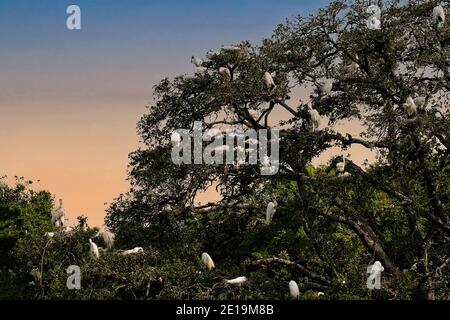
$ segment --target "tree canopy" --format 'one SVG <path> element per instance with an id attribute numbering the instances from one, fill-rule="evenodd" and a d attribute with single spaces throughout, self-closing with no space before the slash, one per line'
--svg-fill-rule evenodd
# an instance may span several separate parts
<path id="1" fill-rule="evenodd" d="M 382 2 L 379 27 L 369 27 L 368 21 L 374 15 L 366 1 L 334 1 L 313 15 L 295 17 L 278 26 L 272 35 L 257 46 L 246 41 L 206 53 L 195 73 L 162 80 L 154 89 L 154 101 L 137 125 L 142 147 L 130 154 L 129 175 L 131 190 L 113 201 L 107 211 L 106 224 L 116 235 L 116 248 L 144 247 L 144 254 L 123 256 L 107 251 L 97 261 L 88 258 L 88 239 L 95 236 L 96 230 L 77 226 L 69 239 L 63 236 L 38 244 L 35 259 L 37 264 L 44 245 L 53 258 L 47 258 L 43 269 L 54 276 L 43 281 L 36 297 L 166 299 L 285 299 L 289 297 L 288 282 L 294 280 L 299 285 L 301 299 L 449 299 L 450 242 L 449 89 L 450 83 L 449 24 L 438 25 L 431 14 L 440 1 Z M 204 129 L 280 130 L 279 171 L 276 175 L 261 175 L 261 163 L 250 165 L 175 165 L 171 159 L 171 133 L 180 128 L 193 130 L 194 121 L 202 121 Z M 64 287 L 65 271 L 63 267 L 76 262 L 87 275 L 81 291 L 68 293 Z M 378 260 L 384 268 L 380 291 L 366 288 L 367 267 Z M 354 146 L 362 146 L 369 160 L 361 164 L 345 154 Z M 198 197 L 212 188 L 217 190 L 221 200 L 198 204 Z M 341 123 L 359 124 L 363 130 L 357 137 L 342 130 Z M 200 261 L 204 251 L 214 259 L 215 268 L 209 271 Z M 249 280 L 240 286 L 228 286 L 223 280 L 244 276 Z M 276 211 L 271 222 L 264 219 L 269 202 L 275 203 Z M 316 127 L 312 110 L 317 110 L 322 124 Z M 324 165 L 312 165 L 329 154 L 333 155 Z M 273 78 L 274 86 L 265 84 L 266 72 Z"/>

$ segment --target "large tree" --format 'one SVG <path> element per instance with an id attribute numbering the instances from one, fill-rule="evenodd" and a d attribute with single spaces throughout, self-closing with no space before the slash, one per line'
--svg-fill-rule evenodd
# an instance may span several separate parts
<path id="1" fill-rule="evenodd" d="M 155 88 L 155 102 L 137 125 L 143 146 L 130 155 L 129 179 L 132 185 L 131 190 L 114 201 L 108 211 L 107 222 L 123 243 L 146 243 L 156 246 L 187 245 L 176 241 L 197 241 L 215 257 L 218 266 L 226 261 L 239 264 L 235 272 L 262 270 L 272 279 L 297 280 L 302 291 L 310 289 L 330 292 L 331 297 L 364 297 L 368 295 L 365 285 L 367 266 L 378 259 L 384 267 L 382 296 L 392 298 L 449 298 L 450 234 L 449 123 L 450 52 L 449 24 L 438 27 L 431 14 L 438 1 L 410 1 L 406 4 L 384 3 L 381 7 L 381 28 L 368 28 L 367 1 L 346 2 L 337 1 L 308 17 L 298 17 L 278 26 L 273 35 L 256 47 L 245 41 L 234 47 L 208 53 L 201 70 L 194 75 L 181 75 L 172 80 L 164 79 Z M 171 159 L 171 133 L 178 128 L 192 128 L 194 121 L 203 121 L 204 128 L 281 129 L 280 154 L 280 171 L 272 176 L 262 176 L 258 165 L 175 165 Z M 345 175 L 335 169 L 343 160 L 341 155 L 334 155 L 326 166 L 314 167 L 310 163 L 333 148 L 347 149 L 358 144 L 377 156 L 364 166 L 346 158 Z M 221 201 L 199 206 L 195 199 L 212 185 L 220 192 Z M 334 125 L 346 120 L 362 125 L 363 131 L 358 137 L 347 134 Z M 277 211 L 272 225 L 262 223 L 267 202 L 277 200 Z M 327 125 L 314 128 L 308 104 L 320 113 Z M 268 88 L 263 80 L 266 72 L 272 73 L 276 87 Z M 323 90 L 323 81 L 332 84 L 331 93 Z M 301 102 L 294 98 L 300 90 L 304 94 Z M 232 276 L 223 269 L 221 277 Z M 274 289 L 286 288 L 273 282 Z M 416 112 L 407 107 L 413 104 L 417 107 Z"/>

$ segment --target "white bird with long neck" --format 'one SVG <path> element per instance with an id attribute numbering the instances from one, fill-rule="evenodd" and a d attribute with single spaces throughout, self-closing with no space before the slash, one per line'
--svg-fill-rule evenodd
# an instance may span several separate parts
<path id="1" fill-rule="evenodd" d="M 59 221 L 64 217 L 63 199 L 59 199 L 59 207 L 52 211 L 51 214 L 51 220 L 52 224 L 56 225 L 58 223 L 59 225 Z"/>
<path id="2" fill-rule="evenodd" d="M 292 280 L 289 283 L 289 288 L 290 296 L 295 299 L 299 299 L 298 298 L 300 294 L 300 291 L 298 286 L 296 282 Z"/>
<path id="3" fill-rule="evenodd" d="M 233 285 L 237 285 L 239 286 L 243 284 L 249 280 L 244 276 L 240 276 L 242 277 L 233 278 L 235 279 L 225 280 L 226 285 L 227 284 Z"/>
<path id="4" fill-rule="evenodd" d="M 143 253 L 144 251 L 145 250 L 141 247 L 135 247 L 135 248 L 128 250 L 123 251 L 122 254 L 123 255 L 128 255 L 132 254 Z"/>
<path id="5" fill-rule="evenodd" d="M 263 78 L 265 84 L 268 89 L 275 87 L 275 84 L 272 76 L 269 72 L 265 72 Z"/>
<path id="6" fill-rule="evenodd" d="M 102 232 L 102 238 L 107 248 L 110 249 L 113 247 L 114 243 L 115 237 L 114 233 L 113 233 L 108 230 L 104 230 L 106 231 Z"/>
<path id="7" fill-rule="evenodd" d="M 417 107 L 413 98 L 412 97 L 408 97 L 403 105 L 404 108 L 406 112 L 409 117 L 413 116 L 417 114 Z"/>
<path id="8" fill-rule="evenodd" d="M 437 27 L 441 28 L 444 26 L 445 22 L 445 12 L 442 6 L 440 5 L 439 5 L 433 8 L 433 17 L 434 21 L 437 26 Z"/>
<path id="9" fill-rule="evenodd" d="M 266 209 L 266 222 L 271 223 L 273 219 L 273 217 L 276 211 L 276 203 L 274 202 L 269 202 Z"/>
<path id="10" fill-rule="evenodd" d="M 90 249 L 90 253 L 92 258 L 97 259 L 101 256 L 100 255 L 98 247 L 92 240 L 93 239 L 89 239 Z"/>
<path id="11" fill-rule="evenodd" d="M 308 112 L 310 116 L 310 120 L 312 131 L 316 131 L 319 128 L 321 120 L 321 117 L 318 111 L 313 108 L 311 103 L 308 103 L 307 108 L 308 108 Z"/>
<path id="12" fill-rule="evenodd" d="M 201 257 L 202 262 L 204 263 L 208 270 L 213 270 L 211 269 L 215 268 L 215 265 L 212 259 L 208 253 L 204 252 Z"/>

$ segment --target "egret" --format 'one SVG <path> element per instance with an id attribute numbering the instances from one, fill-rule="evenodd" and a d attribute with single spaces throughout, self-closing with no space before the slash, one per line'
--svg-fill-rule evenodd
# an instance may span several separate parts
<path id="1" fill-rule="evenodd" d="M 213 270 L 211 269 L 215 268 L 215 265 L 212 259 L 208 253 L 204 252 L 203 254 L 202 252 L 201 259 L 202 261 L 206 266 L 208 270 Z"/>
<path id="2" fill-rule="evenodd" d="M 111 232 L 107 230 L 105 230 L 102 234 L 102 238 L 107 248 L 110 249 L 113 247 L 114 243 L 115 237 L 114 233 Z"/>
<path id="3" fill-rule="evenodd" d="M 229 280 L 225 280 L 226 285 L 227 284 L 234 285 L 241 285 L 249 280 L 244 276 L 240 276 L 242 277 L 238 277 L 234 279 Z"/>
<path id="4" fill-rule="evenodd" d="M 345 157 L 341 157 L 344 159 L 342 161 L 337 163 L 336 165 L 336 169 L 339 174 L 343 174 L 345 170 L 346 162 L 346 161 Z"/>
<path id="5" fill-rule="evenodd" d="M 366 10 L 367 14 L 370 14 L 368 15 L 373 16 L 379 19 L 381 19 L 381 9 L 376 5 L 370 5 Z"/>
<path id="6" fill-rule="evenodd" d="M 310 116 L 310 120 L 312 128 L 313 131 L 317 130 L 320 124 L 321 118 L 321 117 L 318 111 L 314 109 L 313 108 L 310 102 L 307 107 L 308 107 L 308 112 Z"/>
<path id="7" fill-rule="evenodd" d="M 276 203 L 274 202 L 269 202 L 266 209 L 266 222 L 270 223 L 271 222 L 276 211 Z"/>
<path id="8" fill-rule="evenodd" d="M 122 255 L 127 255 L 139 253 L 143 253 L 144 251 L 145 250 L 141 247 L 136 247 L 130 250 L 127 250 L 122 252 Z"/>
<path id="9" fill-rule="evenodd" d="M 330 79 L 324 79 L 326 80 L 322 80 L 319 84 L 319 92 L 321 96 L 326 96 L 330 94 L 332 90 L 333 85 L 333 81 Z"/>
<path id="10" fill-rule="evenodd" d="M 181 135 L 177 132 L 173 132 L 171 135 L 171 142 L 173 146 L 178 147 L 181 145 Z"/>
<path id="11" fill-rule="evenodd" d="M 203 63 L 203 60 L 200 58 L 193 56 L 191 58 L 191 63 L 195 65 L 197 67 L 202 67 Z"/>
<path id="12" fill-rule="evenodd" d="M 445 20 L 445 13 L 443 7 L 440 5 L 439 5 L 433 8 L 433 18 L 436 25 L 440 28 L 444 26 Z"/>
<path id="13" fill-rule="evenodd" d="M 300 294 L 299 288 L 296 282 L 292 280 L 289 283 L 289 289 L 291 297 L 295 299 L 299 299 L 298 298 Z"/>
<path id="14" fill-rule="evenodd" d="M 93 239 L 89 239 L 90 248 L 90 252 L 91 256 L 95 259 L 98 259 L 100 256 L 99 250 L 97 245 L 91 240 Z"/>
<path id="15" fill-rule="evenodd" d="M 409 117 L 414 116 L 417 112 L 417 107 L 414 100 L 410 97 L 408 97 L 403 105 L 404 108 L 406 112 Z"/>
<path id="16" fill-rule="evenodd" d="M 225 78 L 231 78 L 231 74 L 230 70 L 226 67 L 220 67 L 218 73 L 219 71 L 219 74 Z"/>
<path id="17" fill-rule="evenodd" d="M 275 85 L 272 75 L 268 72 L 265 72 L 264 75 L 263 80 L 264 78 L 264 82 L 267 88 L 270 89 L 276 86 Z"/>
<path id="18" fill-rule="evenodd" d="M 373 30 L 377 30 L 381 29 L 381 23 L 380 19 L 374 16 L 370 16 L 367 21 L 367 25 L 368 29 Z"/>
<path id="19" fill-rule="evenodd" d="M 59 207 L 52 211 L 51 216 L 52 216 L 51 219 L 52 224 L 56 225 L 58 221 L 64 216 L 63 201 L 62 199 L 59 199 Z"/>
<path id="20" fill-rule="evenodd" d="M 384 271 L 384 267 L 382 265 L 380 261 L 375 261 L 375 262 L 372 266 L 372 272 L 379 273 L 383 272 Z"/>

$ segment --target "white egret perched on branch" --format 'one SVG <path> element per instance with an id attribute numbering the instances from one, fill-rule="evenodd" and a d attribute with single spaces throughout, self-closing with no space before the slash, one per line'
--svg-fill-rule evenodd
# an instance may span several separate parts
<path id="1" fill-rule="evenodd" d="M 276 202 L 269 202 L 266 209 L 266 222 L 271 223 L 273 219 L 273 217 L 276 211 Z"/>
<path id="2" fill-rule="evenodd" d="M 130 250 L 126 250 L 122 252 L 122 255 L 128 255 L 132 254 L 143 253 L 144 251 L 145 250 L 141 247 L 136 247 Z"/>
<path id="3" fill-rule="evenodd" d="M 108 230 L 104 230 L 106 231 L 102 232 L 102 238 L 107 248 L 110 249 L 113 247 L 114 243 L 115 237 L 114 233 L 113 233 Z"/>
<path id="4" fill-rule="evenodd" d="M 264 81 L 265 84 L 268 89 L 275 87 L 275 84 L 272 76 L 269 72 L 265 72 L 263 77 Z"/>
<path id="5" fill-rule="evenodd" d="M 202 252 L 201 259 L 202 261 L 206 266 L 208 270 L 213 270 L 211 269 L 215 268 L 215 265 L 212 259 L 208 253 L 204 252 L 203 254 Z"/>
<path id="6" fill-rule="evenodd" d="M 445 22 L 445 12 L 442 6 L 440 5 L 439 5 L 433 8 L 433 18 L 436 25 L 440 28 L 444 26 Z"/>
<path id="7" fill-rule="evenodd" d="M 98 259 L 100 256 L 99 250 L 97 245 L 91 240 L 93 239 L 89 239 L 90 248 L 90 252 L 91 256 L 95 259 Z"/>
<path id="8" fill-rule="evenodd" d="M 406 112 L 409 117 L 414 116 L 417 112 L 417 107 L 414 100 L 413 101 L 412 97 L 408 97 L 403 105 L 404 108 Z"/>
<path id="9" fill-rule="evenodd" d="M 242 277 L 233 278 L 235 279 L 225 280 L 226 285 L 227 284 L 234 285 L 241 285 L 248 281 L 248 279 L 244 276 L 240 276 Z"/>
<path id="10" fill-rule="evenodd" d="M 321 119 L 321 117 L 318 111 L 313 108 L 311 102 L 307 105 L 309 116 L 310 114 L 310 120 L 312 131 L 316 131 L 320 125 Z"/>
<path id="11" fill-rule="evenodd" d="M 64 215 L 63 200 L 61 199 L 59 199 L 59 207 L 52 211 L 51 214 L 51 223 L 59 227 L 61 223 L 62 222 L 60 221 L 64 219 Z"/>
<path id="12" fill-rule="evenodd" d="M 299 299 L 298 298 L 300 294 L 299 288 L 296 282 L 292 280 L 289 283 L 289 291 L 292 298 L 297 299 Z"/>

